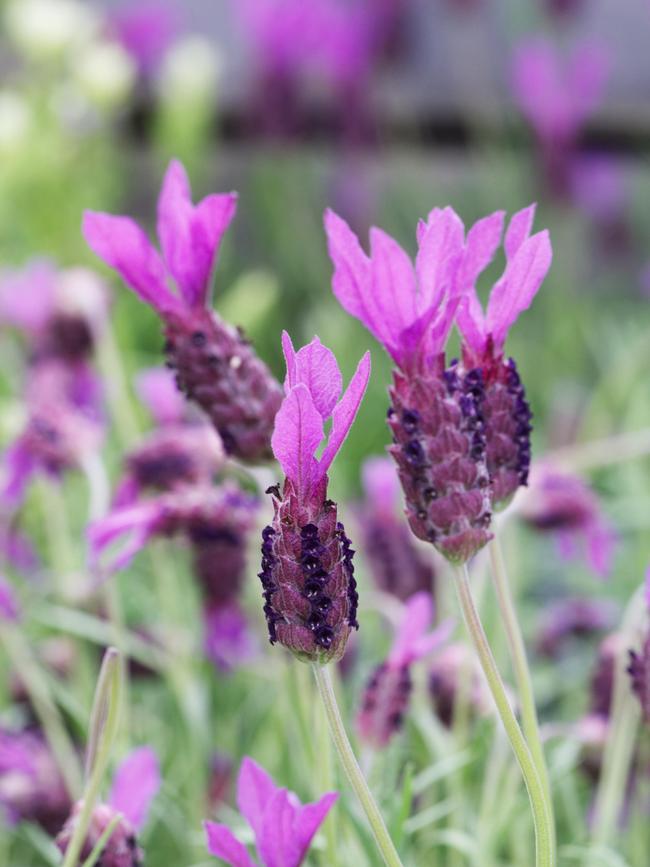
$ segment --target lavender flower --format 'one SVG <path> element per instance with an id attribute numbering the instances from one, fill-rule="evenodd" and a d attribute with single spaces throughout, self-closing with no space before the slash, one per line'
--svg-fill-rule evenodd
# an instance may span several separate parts
<path id="1" fill-rule="evenodd" d="M 482 679 L 475 658 L 467 644 L 454 643 L 443 648 L 433 661 L 429 670 L 428 686 L 433 707 L 438 718 L 445 727 L 452 728 L 455 710 L 461 690 L 465 690 L 470 711 L 476 716 L 485 714 L 491 706 L 490 696 Z M 469 689 L 465 686 L 469 680 Z"/>
<path id="2" fill-rule="evenodd" d="M 334 263 L 333 290 L 344 309 L 359 319 L 384 346 L 396 364 L 388 420 L 394 443 L 389 450 L 395 460 L 406 499 L 407 520 L 416 536 L 431 543 L 452 562 L 465 562 L 490 539 L 491 502 L 482 411 L 484 392 L 481 370 L 460 371 L 456 363 L 445 371 L 444 347 L 460 300 L 458 273 L 464 256 L 463 225 L 451 208 L 434 209 L 418 229 L 418 253 L 415 269 L 397 242 L 375 227 L 370 232 L 371 256 L 366 256 L 347 224 L 330 210 L 324 215 L 330 255 Z"/>
<path id="3" fill-rule="evenodd" d="M 137 5 L 119 9 L 112 17 L 111 25 L 119 42 L 135 61 L 141 73 L 146 76 L 156 71 L 179 31 L 178 17 L 170 2 L 161 2 L 161 0 L 142 0 Z"/>
<path id="4" fill-rule="evenodd" d="M 163 320 L 166 339 L 167 364 L 175 370 L 179 388 L 206 412 L 220 435 L 227 453 L 255 462 L 270 456 L 270 432 L 281 398 L 279 386 L 239 331 L 225 323 L 207 306 L 212 269 L 223 236 L 236 212 L 236 194 L 209 195 L 194 207 L 186 173 L 179 161 L 172 161 L 166 174 L 158 204 L 158 230 L 163 256 L 157 252 L 141 229 L 131 219 L 86 211 L 83 226 L 85 238 L 96 254 L 117 271 L 142 300 L 150 304 Z M 176 282 L 180 294 L 174 294 L 168 287 L 169 278 Z"/>
<path id="5" fill-rule="evenodd" d="M 102 835 L 117 815 L 121 817 L 101 852 L 98 862 L 104 867 L 143 867 L 144 855 L 137 842 L 137 834 L 145 824 L 151 802 L 160 788 L 160 774 L 157 757 L 151 747 L 141 747 L 131 752 L 117 769 L 108 801 L 94 807 L 89 828 L 80 854 L 79 867 L 90 855 Z M 56 839 L 56 843 L 61 852 L 65 854 L 84 803 L 78 802 Z"/>
<path id="6" fill-rule="evenodd" d="M 595 492 L 580 478 L 568 472 L 556 469 L 549 465 L 535 466 L 531 478 L 531 486 L 521 504 L 521 515 L 530 526 L 541 532 L 550 532 L 556 535 L 560 554 L 565 559 L 573 558 L 580 549 L 585 551 L 588 565 L 600 578 L 606 578 L 611 573 L 614 551 L 617 537 L 613 526 L 604 513 Z"/>
<path id="7" fill-rule="evenodd" d="M 23 731 L 15 732 L 0 727 L 0 807 L 7 821 L 12 824 L 22 821 L 29 821 L 37 823 L 50 833 L 54 833 L 59 829 L 71 806 L 66 787 L 47 744 L 36 731 Z"/>
<path id="8" fill-rule="evenodd" d="M 362 740 L 376 748 L 384 748 L 401 727 L 410 701 L 412 689 L 411 668 L 414 663 L 426 657 L 447 640 L 453 625 L 448 620 L 431 632 L 427 632 L 432 622 L 434 613 L 431 596 L 423 591 L 412 596 L 406 604 L 389 654 L 386 660 L 375 669 L 367 683 L 363 694 L 361 707 L 357 717 L 357 729 Z"/>
<path id="9" fill-rule="evenodd" d="M 547 607 L 544 613 L 537 640 L 537 649 L 540 654 L 552 659 L 559 657 L 572 638 L 589 638 L 611 627 L 616 607 L 603 600 L 583 597 L 572 597 L 557 601 Z"/>
<path id="10" fill-rule="evenodd" d="M 360 527 L 363 552 L 371 567 L 371 573 L 379 589 L 404 601 L 419 591 L 432 592 L 435 578 L 434 570 L 429 558 L 423 556 L 402 517 L 397 514 L 397 503 L 399 499 L 399 481 L 393 462 L 386 458 L 371 458 L 363 465 L 362 476 L 365 497 L 358 509 L 358 522 Z"/>
<path id="11" fill-rule="evenodd" d="M 630 676 L 632 688 L 640 702 L 644 721 L 650 725 L 650 619 L 645 629 L 645 635 L 639 650 L 629 649 L 629 664 L 627 670 Z M 650 568 L 646 574 L 646 588 L 645 599 L 649 617 L 650 618 Z"/>
<path id="12" fill-rule="evenodd" d="M 4 576 L 0 575 L 0 624 L 2 621 L 9 622 L 15 622 L 19 620 L 20 616 L 20 610 L 12 585 L 8 582 Z"/>
<path id="13" fill-rule="evenodd" d="M 356 616 L 358 599 L 352 561 L 354 551 L 342 525 L 338 520 L 336 504 L 327 498 L 328 469 L 347 436 L 360 405 L 370 374 L 370 354 L 364 355 L 346 391 L 340 399 L 342 379 L 335 357 L 317 338 L 296 353 L 287 332 L 282 337 L 287 369 L 284 400 L 276 419 L 272 442 L 273 451 L 285 474 L 282 493 L 279 486 L 270 489 L 274 508 L 274 520 L 263 532 L 261 583 L 264 590 L 265 610 L 271 643 L 278 641 L 301 659 L 324 663 L 342 657 L 351 628 L 358 628 Z M 324 438 L 324 423 L 331 418 L 331 428 L 320 460 L 314 455 Z"/>
<path id="14" fill-rule="evenodd" d="M 466 371 L 474 371 L 481 384 L 483 397 L 481 406 L 488 472 L 491 480 L 492 502 L 495 508 L 503 507 L 509 502 L 519 486 L 527 484 L 530 461 L 531 412 L 514 359 L 504 359 L 504 345 L 508 332 L 520 313 L 529 307 L 551 264 L 552 253 L 548 230 L 530 236 L 536 205 L 532 205 L 514 214 L 508 226 L 503 243 L 506 257 L 506 267 L 501 277 L 493 286 L 485 314 L 482 309 L 475 287 L 478 277 L 491 261 L 500 243 L 504 221 L 504 212 L 498 211 L 478 221 L 467 233 L 463 265 L 460 278 L 466 290 L 458 309 L 457 323 L 463 338 L 462 363 Z"/>
<path id="15" fill-rule="evenodd" d="M 553 43 L 540 36 L 522 41 L 515 54 L 512 72 L 512 88 L 515 99 L 536 135 L 547 184 L 556 195 L 565 197 L 570 187 L 570 175 L 571 163 L 582 126 L 601 100 L 607 76 L 608 62 L 601 50 L 590 43 L 581 43 L 574 46 L 570 55 L 566 60 L 560 58 Z"/>
<path id="16" fill-rule="evenodd" d="M 300 867 L 306 856 L 312 839 L 338 797 L 334 792 L 326 794 L 316 803 L 301 805 L 296 795 L 286 789 L 277 787 L 271 777 L 253 760 L 247 757 L 242 762 L 238 779 L 237 802 L 239 811 L 248 821 L 254 833 L 258 855 L 262 867 Z M 246 848 L 225 825 L 204 822 L 208 851 L 233 867 L 257 867 Z"/>

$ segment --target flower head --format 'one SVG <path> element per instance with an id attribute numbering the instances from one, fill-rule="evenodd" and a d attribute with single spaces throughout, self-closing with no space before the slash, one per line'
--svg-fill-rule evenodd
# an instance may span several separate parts
<path id="1" fill-rule="evenodd" d="M 143 862 L 143 854 L 137 843 L 137 834 L 145 824 L 151 803 L 160 788 L 160 771 L 156 755 L 150 747 L 145 746 L 132 751 L 117 768 L 108 801 L 95 807 L 92 814 L 90 824 L 80 855 L 80 865 L 89 856 L 107 828 L 119 814 L 119 820 L 102 851 L 101 862 L 106 867 L 139 867 Z M 66 852 L 84 803 L 78 802 L 56 839 L 56 843 L 62 853 Z"/>
<path id="2" fill-rule="evenodd" d="M 479 716 L 488 712 L 491 707 L 491 700 L 476 660 L 467 644 L 454 642 L 443 648 L 434 658 L 429 669 L 428 683 L 429 693 L 435 713 L 442 724 L 448 728 L 452 727 L 460 695 L 467 696 L 470 711 L 473 716 Z"/>
<path id="3" fill-rule="evenodd" d="M 157 425 L 163 427 L 168 425 L 175 426 L 187 420 L 187 405 L 176 387 L 173 373 L 167 367 L 156 367 L 143 370 L 136 376 L 134 384 L 139 398 L 146 406 Z"/>
<path id="4" fill-rule="evenodd" d="M 434 611 L 430 593 L 420 592 L 411 597 L 406 604 L 390 651 L 386 660 L 374 670 L 366 686 L 360 711 L 357 718 L 357 726 L 361 738 L 376 747 L 384 747 L 401 727 L 408 707 L 412 685 L 410 670 L 414 663 L 426 657 L 439 647 L 449 638 L 453 624 L 448 620 L 429 633 Z"/>
<path id="5" fill-rule="evenodd" d="M 84 237 L 96 254 L 117 271 L 138 296 L 153 307 L 165 323 L 167 365 L 175 369 L 178 388 L 206 412 L 219 433 L 227 451 L 247 460 L 260 460 L 269 456 L 271 426 L 281 399 L 280 388 L 266 367 L 254 353 L 242 333 L 223 322 L 207 306 L 212 272 L 222 238 L 236 211 L 236 193 L 209 195 L 195 206 L 192 202 L 188 178 L 181 164 L 174 160 L 167 170 L 158 203 L 158 233 L 163 255 L 155 249 L 139 226 L 130 218 L 86 211 L 83 224 Z M 168 283 L 173 280 L 179 293 L 172 292 Z"/>
<path id="6" fill-rule="evenodd" d="M 353 551 L 342 524 L 337 521 L 337 505 L 327 498 L 327 472 L 346 437 L 360 405 L 370 374 L 369 353 L 362 358 L 345 392 L 341 395 L 342 379 L 334 354 L 316 338 L 296 353 L 289 337 L 285 332 L 283 344 L 287 366 L 285 398 L 276 418 L 271 447 L 285 474 L 282 493 L 278 485 L 268 490 L 273 496 L 274 520 L 263 532 L 261 580 L 271 643 L 280 642 L 302 659 L 324 662 L 341 657 L 351 628 L 357 627 L 356 612 L 358 599 L 352 561 Z M 324 439 L 324 423 L 331 418 L 331 426 L 320 458 L 316 453 Z"/>
<path id="7" fill-rule="evenodd" d="M 554 603 L 548 606 L 544 613 L 537 641 L 538 652 L 552 659 L 558 657 L 573 638 L 587 638 L 604 631 L 612 626 L 617 608 L 604 600 L 585 597 L 571 597 Z"/>
<path id="8" fill-rule="evenodd" d="M 143 74 L 150 74 L 156 70 L 178 33 L 179 23 L 171 3 L 158 0 L 147 0 L 136 5 L 138 6 L 120 9 L 114 14 L 111 24 L 120 43 L 135 61 Z"/>
<path id="9" fill-rule="evenodd" d="M 253 830 L 260 862 L 263 867 L 300 867 L 304 860 L 312 840 L 339 795 L 333 792 L 324 795 L 318 802 L 302 805 L 294 794 L 286 789 L 278 787 L 264 769 L 248 757 L 243 760 L 238 778 L 237 799 L 238 809 L 247 820 Z M 205 822 L 208 851 L 233 867 L 255 867 L 255 863 L 244 846 L 225 825 Z"/>

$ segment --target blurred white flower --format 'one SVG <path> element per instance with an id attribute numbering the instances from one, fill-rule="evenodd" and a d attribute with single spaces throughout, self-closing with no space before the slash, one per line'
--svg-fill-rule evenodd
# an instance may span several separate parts
<path id="1" fill-rule="evenodd" d="M 98 29 L 100 21 L 97 13 L 90 5 L 79 0 L 11 0 L 5 10 L 5 23 L 8 36 L 17 47 L 29 57 L 38 60 L 47 60 L 56 59 L 64 55 L 67 51 L 88 41 Z"/>
<path id="2" fill-rule="evenodd" d="M 75 59 L 72 66 L 72 75 L 80 90 L 92 104 L 102 109 L 112 109 L 124 103 L 132 91 L 137 75 L 137 70 L 133 61 L 127 52 L 118 44 L 104 41 L 91 43 L 84 48 Z"/>
<path id="3" fill-rule="evenodd" d="M 160 78 L 161 97 L 167 101 L 207 101 L 213 98 L 216 87 L 223 65 L 222 55 L 212 41 L 206 38 L 194 35 L 181 39 L 170 49 L 163 63 Z"/>
<path id="4" fill-rule="evenodd" d="M 6 89 L 0 91 L 0 152 L 5 153 L 11 152 L 21 147 L 27 136 L 32 126 L 32 113 L 28 102 L 17 92 Z"/>

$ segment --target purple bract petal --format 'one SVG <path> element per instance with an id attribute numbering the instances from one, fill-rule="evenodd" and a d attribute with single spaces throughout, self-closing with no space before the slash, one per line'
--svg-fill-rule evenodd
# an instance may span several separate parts
<path id="1" fill-rule="evenodd" d="M 240 812 L 248 821 L 258 841 L 262 834 L 265 813 L 268 806 L 276 792 L 280 791 L 270 776 L 262 767 L 249 757 L 245 757 L 242 762 L 238 778 L 237 791 L 237 805 Z"/>
<path id="2" fill-rule="evenodd" d="M 234 835 L 227 826 L 210 822 L 204 822 L 204 827 L 206 834 L 208 851 L 213 855 L 222 859 L 232 867 L 257 867 L 249 855 L 245 847 Z"/>
<path id="3" fill-rule="evenodd" d="M 354 375 L 341 399 L 334 409 L 332 415 L 332 425 L 327 444 L 323 452 L 319 465 L 319 473 L 321 477 L 327 472 L 334 458 L 340 449 L 348 433 L 361 404 L 369 379 L 371 368 L 370 353 L 366 352 L 360 361 Z"/>
<path id="4" fill-rule="evenodd" d="M 286 789 L 277 789 L 265 806 L 261 833 L 256 835 L 258 852 L 265 867 L 298 867 L 302 859 L 297 840 L 294 833 L 294 822 L 298 804 L 292 803 L 292 797 Z"/>
<path id="5" fill-rule="evenodd" d="M 536 210 L 536 203 L 532 203 L 531 205 L 515 213 L 510 220 L 506 233 L 504 243 L 504 247 L 507 260 L 512 259 L 519 249 L 524 241 L 530 236 Z"/>
<path id="6" fill-rule="evenodd" d="M 108 803 L 124 816 L 138 832 L 145 824 L 151 802 L 159 790 L 161 781 L 158 759 L 154 751 L 149 747 L 145 746 L 134 750 L 125 758 L 116 771 Z"/>
<path id="7" fill-rule="evenodd" d="M 19 618 L 20 614 L 19 607 L 14 593 L 13 586 L 0 574 L 0 621 L 16 622 Z"/>
<path id="8" fill-rule="evenodd" d="M 317 477 L 318 465 L 314 455 L 323 438 L 323 420 L 315 405 L 307 386 L 300 382 L 292 389 L 284 400 L 276 416 L 271 444 L 274 455 L 281 465 L 286 476 L 292 480 L 300 493 L 306 494 Z"/>
<path id="9" fill-rule="evenodd" d="M 294 825 L 294 833 L 297 844 L 299 856 L 298 864 L 302 863 L 315 834 L 324 821 L 333 805 L 339 797 L 338 793 L 332 792 L 322 796 L 318 802 L 299 807 L 295 812 Z"/>
<path id="10" fill-rule="evenodd" d="M 308 389 L 316 408 L 324 420 L 329 418 L 341 392 L 342 378 L 334 354 L 315 337 L 311 342 L 295 353 L 288 334 L 283 332 L 282 340 L 287 364 L 287 377 L 285 381 L 285 391 L 302 382 Z"/>
<path id="11" fill-rule="evenodd" d="M 139 372 L 135 379 L 135 389 L 139 397 L 147 406 L 158 425 L 176 424 L 183 421 L 186 415 L 187 407 L 186 402 L 176 385 L 174 376 L 168 368 L 152 368 Z"/>

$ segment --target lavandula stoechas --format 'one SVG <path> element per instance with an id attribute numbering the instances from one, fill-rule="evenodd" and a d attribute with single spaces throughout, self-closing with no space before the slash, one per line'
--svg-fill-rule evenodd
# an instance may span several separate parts
<path id="1" fill-rule="evenodd" d="M 413 595 L 405 605 L 392 647 L 385 661 L 375 668 L 366 684 L 356 722 L 359 735 L 363 741 L 375 748 L 383 748 L 401 728 L 409 705 L 413 684 L 411 676 L 411 669 L 414 663 L 430 654 L 449 637 L 452 625 L 448 620 L 431 632 L 427 632 L 433 619 L 434 610 L 430 593 L 420 592 Z"/>
<path id="2" fill-rule="evenodd" d="M 220 435 L 227 453 L 247 461 L 258 461 L 271 457 L 270 438 L 274 418 L 281 401 L 281 389 L 266 366 L 256 355 L 240 331 L 223 321 L 208 306 L 211 276 L 221 240 L 236 211 L 235 193 L 210 195 L 194 206 L 186 173 L 179 161 L 173 161 L 167 171 L 158 203 L 158 231 L 162 252 L 161 256 L 138 225 L 129 218 L 86 211 L 83 227 L 86 240 L 95 253 L 119 273 L 140 298 L 152 306 L 164 322 L 166 362 L 176 371 L 178 388 L 206 412 Z M 172 278 L 180 293 L 174 294 L 167 283 Z"/>
<path id="3" fill-rule="evenodd" d="M 530 465 L 530 437 L 532 415 L 514 359 L 504 357 L 504 345 L 508 332 L 520 313 L 529 307 L 551 264 L 552 253 L 548 230 L 530 235 L 536 206 L 532 205 L 514 214 L 508 226 L 503 243 L 506 260 L 504 272 L 492 288 L 485 313 L 478 298 L 475 285 L 478 277 L 491 261 L 500 245 L 504 222 L 504 212 L 498 211 L 478 221 L 467 233 L 464 258 L 459 277 L 464 290 L 457 314 L 457 323 L 463 339 L 462 360 L 457 367 L 463 376 L 474 375 L 481 384 L 483 432 L 485 438 L 487 467 L 490 478 L 493 508 L 502 508 L 509 502 L 520 485 L 527 485 Z"/>
<path id="4" fill-rule="evenodd" d="M 273 451 L 285 474 L 283 486 L 270 489 L 274 510 L 273 522 L 263 530 L 261 579 L 270 641 L 280 643 L 302 660 L 323 663 L 338 659 L 343 655 L 350 630 L 357 627 L 357 596 L 351 543 L 338 519 L 336 503 L 327 498 L 328 471 L 353 422 L 365 391 L 370 372 L 370 354 L 365 354 L 341 398 L 342 379 L 334 354 L 316 338 L 296 353 L 287 332 L 283 336 L 283 346 L 287 367 L 285 398 L 277 415 L 272 441 Z M 331 427 L 321 458 L 314 455 L 324 438 L 324 423 L 331 418 Z"/>
<path id="5" fill-rule="evenodd" d="M 365 497 L 356 510 L 363 553 L 370 566 L 372 576 L 379 590 L 394 596 L 404 602 L 418 591 L 433 592 L 435 575 L 433 565 L 414 539 L 403 517 L 397 510 L 400 493 L 399 481 L 394 464 L 389 458 L 375 457 L 366 461 L 362 470 L 362 478 Z"/>
<path id="6" fill-rule="evenodd" d="M 627 670 L 630 676 L 632 688 L 640 703 L 644 722 L 650 725 L 650 568 L 646 575 L 645 596 L 648 618 L 641 641 L 639 650 L 629 649 L 629 664 Z"/>
<path id="7" fill-rule="evenodd" d="M 330 210 L 325 215 L 325 226 L 334 267 L 333 291 L 342 306 L 365 325 L 384 346 L 396 364 L 387 419 L 394 439 L 389 450 L 397 465 L 406 500 L 406 513 L 413 533 L 431 544 L 455 564 L 465 562 L 491 539 L 489 528 L 491 516 L 490 489 L 482 415 L 484 392 L 480 370 L 459 371 L 457 364 L 445 369 L 445 345 L 459 302 L 457 274 L 463 259 L 463 225 L 451 208 L 435 209 L 418 228 L 418 252 L 415 268 L 402 248 L 384 232 L 373 227 L 370 234 L 371 255 L 367 257 L 349 226 Z"/>

